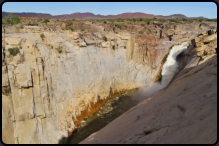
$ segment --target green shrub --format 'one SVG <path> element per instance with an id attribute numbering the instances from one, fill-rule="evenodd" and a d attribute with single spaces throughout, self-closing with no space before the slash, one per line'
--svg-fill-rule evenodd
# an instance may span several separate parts
<path id="1" fill-rule="evenodd" d="M 105 35 L 103 38 L 103 39 L 106 43 L 107 41 L 107 39 Z"/>
<path id="2" fill-rule="evenodd" d="M 179 21 L 178 17 L 177 19 L 168 19 L 169 22 L 174 22 L 178 23 Z"/>
<path id="3" fill-rule="evenodd" d="M 187 22 L 188 20 L 189 19 L 182 18 L 183 23 L 184 22 Z"/>
<path id="4" fill-rule="evenodd" d="M 15 15 L 14 15 L 10 13 L 9 15 L 4 17 L 3 22 L 4 20 L 4 24 L 9 25 L 17 24 L 20 23 L 21 18 L 19 16 Z"/>
<path id="5" fill-rule="evenodd" d="M 8 95 L 10 91 L 10 88 L 6 88 L 2 90 L 2 94 L 4 95 Z"/>
<path id="6" fill-rule="evenodd" d="M 25 27 L 21 24 L 20 27 L 22 29 Z"/>
<path id="7" fill-rule="evenodd" d="M 124 49 L 126 49 L 126 46 L 124 46 Z"/>
<path id="8" fill-rule="evenodd" d="M 81 31 L 84 31 L 84 28 L 82 28 Z"/>
<path id="9" fill-rule="evenodd" d="M 72 26 L 68 26 L 70 27 L 66 28 L 66 30 L 69 30 L 74 31 L 76 29 Z M 83 29 L 83 28 L 82 27 L 82 29 Z"/>
<path id="10" fill-rule="evenodd" d="M 59 53 L 60 55 L 62 52 L 62 50 L 60 50 Z"/>
<path id="11" fill-rule="evenodd" d="M 76 42 L 79 43 L 79 41 Z"/>
<path id="12" fill-rule="evenodd" d="M 115 50 L 115 44 L 113 47 L 113 50 Z"/>
<path id="13" fill-rule="evenodd" d="M 28 46 L 27 46 L 28 48 L 30 47 Z"/>
<path id="14" fill-rule="evenodd" d="M 50 20 L 48 19 L 44 19 L 43 22 L 44 23 L 50 22 Z"/>
<path id="15" fill-rule="evenodd" d="M 8 51 L 9 51 L 11 55 L 16 56 L 17 53 L 20 53 L 19 48 L 17 47 L 13 48 L 9 48 Z"/>
<path id="16" fill-rule="evenodd" d="M 142 29 L 140 32 L 139 30 L 139 34 L 143 34 L 143 33 Z"/>
<path id="17" fill-rule="evenodd" d="M 151 30 L 152 29 L 148 28 L 148 31 L 151 32 Z"/>
<path id="18" fill-rule="evenodd" d="M 192 23 L 193 21 L 194 20 L 190 19 L 186 22 Z"/>
<path id="19" fill-rule="evenodd" d="M 21 45 L 20 48 L 21 49 L 22 49 Z"/>
<path id="20" fill-rule="evenodd" d="M 53 49 L 53 46 L 51 46 L 51 49 Z"/>
<path id="21" fill-rule="evenodd" d="M 120 24 L 115 24 L 116 27 L 120 29 L 122 29 L 122 25 Z"/>
<path id="22" fill-rule="evenodd" d="M 217 22 L 217 19 L 208 19 L 204 21 L 213 22 Z"/>
<path id="23" fill-rule="evenodd" d="M 42 33 L 40 36 L 42 40 L 43 41 L 44 41 L 45 35 Z"/>
<path id="24" fill-rule="evenodd" d="M 106 22 L 108 21 L 104 21 L 104 24 L 108 23 Z"/>

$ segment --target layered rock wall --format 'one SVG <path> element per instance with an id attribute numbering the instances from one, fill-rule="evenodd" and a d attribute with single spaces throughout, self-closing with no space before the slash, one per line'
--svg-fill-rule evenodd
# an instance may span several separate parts
<path id="1" fill-rule="evenodd" d="M 216 31 L 202 33 L 196 38 L 192 40 L 193 46 L 183 51 L 179 57 L 182 61 L 179 65 L 181 69 L 177 75 L 173 78 L 171 83 L 166 87 L 147 98 L 120 116 L 100 130 L 94 133 L 81 142 L 79 144 L 157 144 L 213 144 L 217 142 L 217 52 L 217 35 Z M 145 97 L 147 93 L 143 92 L 142 94 L 140 91 L 139 96 Z"/>
<path id="2" fill-rule="evenodd" d="M 56 143 L 64 137 L 68 137 L 71 132 L 76 129 L 81 120 L 86 116 L 94 112 L 109 98 L 119 93 L 136 88 L 142 87 L 149 83 L 153 82 L 161 66 L 161 62 L 171 46 L 190 39 L 198 33 L 194 30 L 187 30 L 191 35 L 186 38 L 180 38 L 179 34 L 177 39 L 170 41 L 168 37 L 162 38 L 158 38 L 152 35 L 141 35 L 131 34 L 127 31 L 109 32 L 105 31 L 90 33 L 82 33 L 67 31 L 45 31 L 45 28 L 34 26 L 26 26 L 18 31 L 24 33 L 16 33 L 11 30 L 10 33 L 3 34 L 2 42 L 3 46 L 2 53 L 2 89 L 11 89 L 8 95 L 3 94 L 2 99 L 3 103 L 2 112 L 3 117 L 2 136 L 4 143 Z M 10 54 L 8 48 L 18 47 L 20 52 L 14 56 Z M 45 36 L 43 39 L 39 36 L 43 33 Z M 105 35 L 107 37 L 107 41 L 102 40 Z M 11 29 L 6 28 L 6 32 Z"/>

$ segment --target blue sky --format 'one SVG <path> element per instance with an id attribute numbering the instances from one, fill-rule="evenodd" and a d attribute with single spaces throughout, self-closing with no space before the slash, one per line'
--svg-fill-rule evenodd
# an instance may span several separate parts
<path id="1" fill-rule="evenodd" d="M 94 14 L 109 15 L 115 15 L 128 12 L 142 12 L 147 14 L 162 15 L 166 16 L 174 14 L 182 14 L 188 17 L 197 17 L 202 16 L 210 19 L 213 18 L 217 18 L 217 5 L 212 2 L 7 2 L 2 5 L 2 11 L 9 12 L 27 12 L 44 13 L 48 13 L 54 15 L 69 14 L 79 12 L 83 13 L 84 12 L 90 12 Z"/>

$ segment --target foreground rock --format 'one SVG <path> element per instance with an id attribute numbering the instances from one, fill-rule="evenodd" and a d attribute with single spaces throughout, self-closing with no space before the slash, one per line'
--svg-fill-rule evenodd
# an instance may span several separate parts
<path id="1" fill-rule="evenodd" d="M 122 143 L 161 144 L 169 143 L 174 144 L 212 144 L 216 142 L 217 138 L 217 55 L 215 55 L 203 63 L 197 66 L 189 72 L 171 83 L 169 86 L 150 97 L 131 109 L 99 131 L 93 134 L 83 141 L 81 142 L 82 144 L 89 143 Z"/>

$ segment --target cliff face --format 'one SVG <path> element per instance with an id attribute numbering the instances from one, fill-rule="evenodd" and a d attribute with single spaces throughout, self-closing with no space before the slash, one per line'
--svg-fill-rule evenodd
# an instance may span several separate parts
<path id="1" fill-rule="evenodd" d="M 63 31 L 59 29 L 49 31 L 47 26 L 25 26 L 23 30 L 16 26 L 6 27 L 6 33 L 2 35 L 2 43 L 3 47 L 2 52 L 2 86 L 3 92 L 10 88 L 10 94 L 2 94 L 2 120 L 3 124 L 2 129 L 2 138 L 5 143 L 56 143 L 64 137 L 68 137 L 84 117 L 95 112 L 108 99 L 119 93 L 136 88 L 140 88 L 149 83 L 153 82 L 159 71 L 163 58 L 168 52 L 170 47 L 174 45 L 191 39 L 198 34 L 210 28 L 210 26 L 202 29 L 198 26 L 172 26 L 181 28 L 172 30 L 164 29 L 156 34 L 160 37 L 153 35 L 141 35 L 131 34 L 126 31 L 101 31 L 102 26 L 94 25 L 91 25 L 91 32 L 79 32 Z M 13 56 L 9 51 L 10 48 L 18 47 L 21 52 Z M 157 30 L 155 24 L 151 27 L 155 35 Z M 170 36 L 174 36 L 173 40 L 169 41 Z M 105 35 L 107 39 L 106 43 L 103 39 Z M 45 37 L 39 37 L 43 33 Z"/>
<path id="2" fill-rule="evenodd" d="M 82 144 L 91 143 L 102 144 L 108 143 L 127 144 L 135 143 L 140 144 L 214 144 L 217 140 L 217 56 L 216 52 L 217 48 L 217 34 L 213 31 L 209 31 L 199 35 L 199 36 L 191 41 L 195 47 L 186 50 L 180 55 L 181 61 L 180 66 L 181 70 L 167 87 L 159 91 L 150 97 L 141 102 L 110 123 L 98 132 L 94 133 L 80 143 Z"/>

